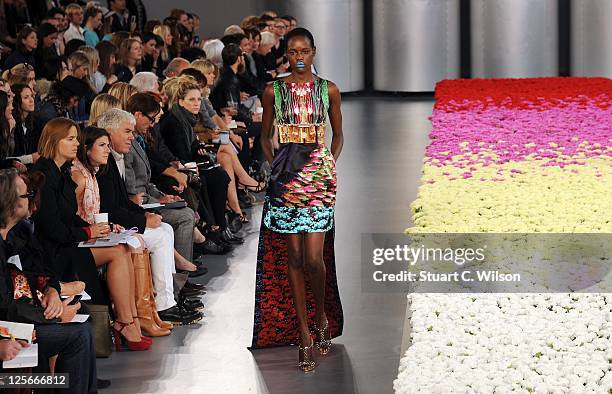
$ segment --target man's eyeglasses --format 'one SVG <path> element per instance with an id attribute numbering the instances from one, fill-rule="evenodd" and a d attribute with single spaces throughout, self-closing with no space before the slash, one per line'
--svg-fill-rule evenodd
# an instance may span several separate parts
<path id="1" fill-rule="evenodd" d="M 154 125 L 156 123 L 156 119 L 158 115 L 159 114 L 156 114 L 153 116 L 148 115 L 143 113 L 143 117 L 144 115 L 149 121 L 151 125 Z"/>
<path id="2" fill-rule="evenodd" d="M 21 198 L 22 198 L 26 199 L 31 200 L 35 197 L 36 193 L 35 191 L 29 191 L 25 194 L 21 195 L 18 196 Z"/>

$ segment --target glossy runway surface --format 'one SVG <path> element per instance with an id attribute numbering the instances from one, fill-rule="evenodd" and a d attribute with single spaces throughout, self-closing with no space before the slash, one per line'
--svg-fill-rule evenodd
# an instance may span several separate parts
<path id="1" fill-rule="evenodd" d="M 386 232 L 400 232 L 410 224 L 409 204 L 415 197 L 430 124 L 428 120 L 434 102 L 376 98 L 345 98 L 343 104 L 345 143 L 338 165 L 338 197 L 336 209 L 336 265 L 345 318 L 344 334 L 335 340 L 333 350 L 325 357 L 317 357 L 318 367 L 313 373 L 305 374 L 296 369 L 297 348 L 287 347 L 249 351 L 252 333 L 255 271 L 258 228 L 261 216 L 261 205 L 252 210 L 250 233 L 245 244 L 227 256 L 206 256 L 209 273 L 198 280 L 208 286 L 203 300 L 206 307 L 204 320 L 198 325 L 175 328 L 171 337 L 155 339 L 151 351 L 115 353 L 108 359 L 98 359 L 98 373 L 100 377 L 112 380 L 112 386 L 102 393 L 390 393 L 397 374 L 406 308 L 406 296 L 398 293 L 383 294 L 365 293 L 361 291 L 361 233 Z"/>

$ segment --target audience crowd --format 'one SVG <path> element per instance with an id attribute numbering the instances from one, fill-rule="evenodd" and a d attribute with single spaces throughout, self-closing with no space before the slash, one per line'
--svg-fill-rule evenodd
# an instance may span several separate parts
<path id="1" fill-rule="evenodd" d="M 70 393 L 95 392 L 111 383 L 97 378 L 95 355 L 103 353 L 104 340 L 113 337 L 115 350 L 147 351 L 154 343 L 151 338 L 170 335 L 175 325 L 195 324 L 202 319 L 204 286 L 188 279 L 206 274 L 207 254 L 225 255 L 241 245 L 249 218 L 246 211 L 258 200 L 253 196 L 266 188 L 266 170 L 259 146 L 262 119 L 261 98 L 266 85 L 288 71 L 284 36 L 298 25 L 295 18 L 268 11 L 259 16 L 247 16 L 237 25 L 228 26 L 219 38 L 201 39 L 199 15 L 175 8 L 164 20 L 148 19 L 143 0 L 110 0 L 106 2 L 0 0 L 0 238 L 0 320 L 35 324 L 35 340 L 39 345 L 39 362 L 34 372 L 70 372 Z M 0 361 L 13 360 L 29 343 L 9 337 L 0 329 Z M 102 319 L 102 330 L 91 328 L 100 321 L 66 325 L 77 313 L 86 314 L 99 305 L 108 307 L 108 319 Z M 127 234 L 121 244 L 102 247 L 86 247 L 115 233 Z M 92 299 L 73 303 L 85 293 Z"/>

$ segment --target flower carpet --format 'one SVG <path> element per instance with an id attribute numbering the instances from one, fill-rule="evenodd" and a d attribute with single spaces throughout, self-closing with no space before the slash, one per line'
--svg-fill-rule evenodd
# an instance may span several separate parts
<path id="1" fill-rule="evenodd" d="M 612 80 L 604 78 L 534 78 L 530 79 L 482 79 L 441 81 L 436 87 L 431 134 L 424 161 L 422 181 L 417 198 L 411 205 L 414 225 L 407 233 L 612 233 Z M 397 393 L 425 392 L 430 393 L 468 392 L 481 393 L 531 392 L 542 393 L 612 393 L 612 293 L 598 293 L 410 294 L 411 345 L 401 360 L 394 388 Z"/>

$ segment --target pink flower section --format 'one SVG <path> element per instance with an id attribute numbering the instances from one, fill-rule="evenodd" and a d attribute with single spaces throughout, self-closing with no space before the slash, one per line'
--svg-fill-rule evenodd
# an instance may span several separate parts
<path id="1" fill-rule="evenodd" d="M 430 135 L 432 142 L 426 149 L 426 162 L 431 165 L 441 167 L 450 165 L 455 167 L 468 169 L 475 164 L 486 166 L 526 160 L 541 160 L 544 167 L 552 165 L 563 167 L 571 164 L 580 165 L 585 163 L 580 159 L 604 155 L 612 155 L 612 106 L 603 108 L 592 100 L 579 104 L 567 100 L 564 105 L 540 110 L 488 106 L 479 102 L 471 104 L 469 109 L 449 113 L 444 106 L 436 105 L 432 118 L 433 129 Z M 465 155 L 465 159 L 457 160 L 451 158 L 458 155 Z"/>

